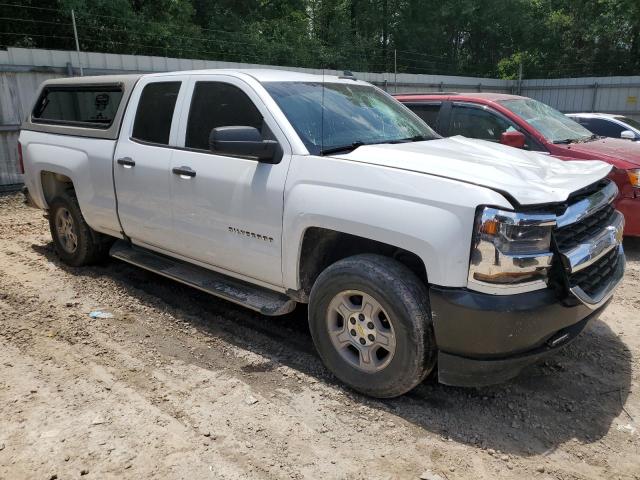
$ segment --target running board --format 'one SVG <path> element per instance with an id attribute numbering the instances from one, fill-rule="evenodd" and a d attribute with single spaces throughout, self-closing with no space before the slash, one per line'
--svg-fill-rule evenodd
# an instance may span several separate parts
<path id="1" fill-rule="evenodd" d="M 176 259 L 172 258 L 138 247 L 132 246 L 119 239 L 112 247 L 110 251 L 110 256 L 153 272 L 237 304 L 269 316 L 284 315 L 294 310 L 296 302 L 284 294 L 261 287 Z"/>

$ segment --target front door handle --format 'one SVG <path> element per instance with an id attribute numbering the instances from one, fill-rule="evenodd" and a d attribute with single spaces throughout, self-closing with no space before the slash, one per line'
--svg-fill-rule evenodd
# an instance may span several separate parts
<path id="1" fill-rule="evenodd" d="M 196 171 L 187 166 L 183 166 L 179 167 L 174 167 L 172 170 L 173 173 L 180 176 L 182 178 L 192 178 L 196 176 Z"/>
<path id="2" fill-rule="evenodd" d="M 135 166 L 135 161 L 130 157 L 125 157 L 117 159 L 117 163 L 120 165 L 124 166 L 126 168 L 131 168 Z"/>

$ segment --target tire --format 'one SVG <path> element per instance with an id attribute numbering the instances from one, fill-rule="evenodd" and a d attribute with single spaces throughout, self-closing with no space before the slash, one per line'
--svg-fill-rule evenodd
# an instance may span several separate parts
<path id="1" fill-rule="evenodd" d="M 326 367 L 340 380 L 358 392 L 378 398 L 391 398 L 404 394 L 423 381 L 433 369 L 436 362 L 437 352 L 430 311 L 427 287 L 406 266 L 390 258 L 372 254 L 361 254 L 338 261 L 322 272 L 314 284 L 310 295 L 309 312 L 309 324 L 312 337 L 317 350 Z"/>
<path id="2" fill-rule="evenodd" d="M 92 230 L 85 221 L 80 209 L 77 199 L 73 190 L 68 190 L 54 198 L 49 204 L 49 225 L 56 253 L 65 264 L 76 267 L 93 264 L 102 261 L 107 257 L 109 248 L 112 243 L 111 239 Z"/>

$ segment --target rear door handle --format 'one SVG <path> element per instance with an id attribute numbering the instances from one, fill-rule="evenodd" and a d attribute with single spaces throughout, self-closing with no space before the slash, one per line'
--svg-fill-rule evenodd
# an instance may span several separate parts
<path id="1" fill-rule="evenodd" d="M 117 163 L 120 165 L 124 166 L 126 168 L 131 168 L 135 166 L 135 161 L 130 157 L 125 157 L 117 159 Z"/>
<path id="2" fill-rule="evenodd" d="M 187 166 L 183 166 L 179 167 L 174 167 L 172 170 L 173 174 L 178 175 L 182 178 L 192 178 L 196 176 L 196 171 Z"/>

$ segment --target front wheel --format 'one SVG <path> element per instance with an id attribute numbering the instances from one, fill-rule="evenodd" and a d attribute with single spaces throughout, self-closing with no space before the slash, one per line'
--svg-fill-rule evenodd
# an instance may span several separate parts
<path id="1" fill-rule="evenodd" d="M 319 276 L 312 289 L 309 308 L 309 324 L 314 343 L 325 365 L 342 381 L 359 392 L 376 397 L 387 398 L 398 396 L 410 390 L 423 380 L 434 367 L 436 359 L 436 348 L 426 287 L 407 267 L 390 258 L 378 255 L 364 254 L 343 259 L 330 266 Z"/>

